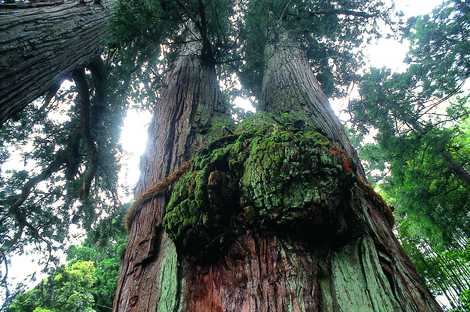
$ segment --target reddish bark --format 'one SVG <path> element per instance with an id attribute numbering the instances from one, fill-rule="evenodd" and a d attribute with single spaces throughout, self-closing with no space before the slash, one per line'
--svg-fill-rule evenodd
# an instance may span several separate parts
<path id="1" fill-rule="evenodd" d="M 287 251 L 286 247 L 290 242 L 284 241 L 272 236 L 259 235 L 248 233 L 231 246 L 224 258 L 211 266 L 191 264 L 186 268 L 185 276 L 187 281 L 182 295 L 187 303 L 184 307 L 184 311 L 287 311 L 288 304 L 292 306 L 292 311 L 320 311 L 321 301 L 321 292 L 318 277 L 321 270 L 317 256 L 311 251 L 306 249 L 300 244 L 293 242 L 291 248 L 296 252 Z M 301 297 L 289 283 L 293 275 L 298 277 L 297 281 L 302 285 L 301 290 Z M 310 298 L 304 302 L 296 301 L 301 298 Z"/>
<path id="2" fill-rule="evenodd" d="M 173 68 L 166 78 L 166 87 L 162 92 L 160 100 L 156 103 L 154 117 L 149 130 L 149 144 L 141 168 L 141 178 L 136 190 L 136 196 L 138 197 L 167 176 L 184 161 L 189 159 L 192 153 L 206 143 L 206 139 L 203 134 L 210 125 L 211 118 L 218 114 L 225 114 L 225 108 L 220 97 L 214 68 L 202 63 L 197 56 L 192 55 L 189 51 L 175 61 Z M 129 241 L 121 267 L 120 277 L 114 303 L 114 311 L 155 311 L 161 292 L 157 281 L 166 249 L 169 239 L 161 230 L 162 219 L 167 198 L 166 194 L 162 194 L 143 204 L 135 214 L 129 233 Z"/>

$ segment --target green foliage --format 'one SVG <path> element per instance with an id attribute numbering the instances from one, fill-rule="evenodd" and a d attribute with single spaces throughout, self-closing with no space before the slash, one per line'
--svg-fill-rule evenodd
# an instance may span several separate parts
<path id="1" fill-rule="evenodd" d="M 453 158 L 465 164 L 469 164 L 468 142 L 470 135 L 468 119 L 453 127 L 429 129 L 425 134 L 417 134 L 410 132 L 397 136 L 378 134 L 378 143 L 361 145 L 358 149 L 360 157 L 365 163 L 365 167 L 371 179 L 376 181 L 380 190 L 387 202 L 395 207 L 395 216 L 400 240 L 404 248 L 413 261 L 418 271 L 434 294 L 446 296 L 455 311 L 462 311 L 460 307 L 465 304 L 457 299 L 470 284 L 469 258 L 463 248 L 469 247 L 470 227 L 468 216 L 470 212 L 470 187 L 452 172 L 441 155 L 441 146 L 447 146 Z"/>
<path id="2" fill-rule="evenodd" d="M 349 110 L 353 113 L 353 122 L 358 130 L 366 132 L 371 126 L 379 130 L 378 140 L 384 144 L 394 137 L 403 137 L 409 141 L 409 134 L 414 132 L 416 140 L 420 140 L 434 129 L 451 126 L 469 115 L 468 98 L 468 92 L 462 88 L 462 84 L 469 75 L 469 51 L 468 40 L 463 39 L 469 28 L 468 17 L 468 8 L 460 1 L 447 1 L 430 15 L 418 17 L 409 21 L 404 33 L 404 38 L 410 41 L 411 47 L 407 59 L 409 66 L 404 73 L 393 73 L 388 69 L 372 69 L 364 75 L 359 86 L 361 98 L 350 102 Z M 445 131 L 429 134 L 437 144 L 446 145 L 450 142 L 449 133 Z"/>
<path id="3" fill-rule="evenodd" d="M 54 97 L 33 103 L 20 113 L 18 121 L 11 121 L 2 126 L 0 132 L 2 149 L 6 157 L 2 159 L 2 172 L 0 188 L 0 250 L 2 261 L 14 253 L 22 253 L 25 246 L 33 247 L 37 253 L 48 255 L 41 259 L 42 264 L 49 263 L 57 263 L 56 252 L 64 248 L 60 245 L 68 238 L 70 226 L 73 224 L 88 230 L 92 229 L 100 219 L 113 212 L 118 205 L 117 188 L 117 180 L 121 151 L 118 145 L 120 126 L 126 106 L 127 79 L 122 74 L 122 69 L 96 61 L 92 71 L 83 75 L 89 94 L 89 114 L 83 114 L 81 97 L 85 94 L 79 94 L 77 84 L 65 84 Z"/>
<path id="4" fill-rule="evenodd" d="M 458 295 L 467 288 L 470 282 L 470 273 L 467 269 L 470 265 L 469 258 L 465 249 L 469 247 L 470 225 L 468 218 L 470 211 L 469 200 L 470 188 L 451 173 L 441 157 L 431 147 L 441 135 L 440 131 L 447 131 L 462 134 L 453 137 L 451 143 L 457 146 L 467 141 L 470 134 L 467 129 L 468 120 L 461 127 L 433 131 L 435 136 L 428 135 L 418 140 L 412 136 L 408 138 L 402 137 L 379 144 L 366 144 L 359 148 L 359 156 L 365 163 L 367 172 L 379 183 L 378 188 L 387 202 L 395 207 L 395 217 L 397 221 L 397 229 L 401 243 L 430 289 L 436 295 L 445 295 L 453 306 L 459 306 Z"/>
<path id="5" fill-rule="evenodd" d="M 422 232 L 428 231 L 433 238 L 433 244 L 451 244 L 456 227 L 468 236 L 470 232 L 467 215 L 470 210 L 468 203 L 469 186 L 455 170 L 457 166 L 467 171 L 470 158 L 468 147 L 468 120 L 465 119 L 469 112 L 468 97 L 465 90 L 456 88 L 468 77 L 469 72 L 462 63 L 468 61 L 468 52 L 466 45 L 455 41 L 468 30 L 467 11 L 461 1 L 447 1 L 430 15 L 420 17 L 411 20 L 403 35 L 411 42 L 411 49 L 408 57 L 409 67 L 404 73 L 393 73 L 387 69 L 371 69 L 363 78 L 359 86 L 361 98 L 350 103 L 355 128 L 364 134 L 371 129 L 379 130 L 376 136 L 377 144 L 364 145 L 360 151 L 369 172 L 381 172 L 386 175 L 374 177 L 386 183 L 381 187 L 397 209 L 397 214 L 425 221 L 426 226 L 419 227 Z M 438 51 L 446 52 L 438 55 Z"/>
<path id="6" fill-rule="evenodd" d="M 162 46 L 171 54 L 185 52 L 180 49 L 188 43 L 198 41 L 202 48 L 202 57 L 209 61 L 219 62 L 231 57 L 233 46 L 232 32 L 235 25 L 229 20 L 234 14 L 231 1 L 225 0 L 215 0 L 187 1 L 183 2 L 174 0 L 158 1 L 141 0 L 132 2 L 121 0 L 115 4 L 113 18 L 110 28 L 112 35 L 111 43 L 118 47 L 132 45 L 138 47 L 140 54 L 154 59 L 158 57 Z M 166 61 L 170 63 L 175 58 L 171 56 Z"/>
<path id="7" fill-rule="evenodd" d="M 464 309 L 468 311 L 469 309 L 470 311 L 470 289 L 463 291 L 460 298 L 464 306 Z"/>
<path id="8" fill-rule="evenodd" d="M 470 12 L 467 1 L 453 0 L 445 0 L 441 6 L 434 10 L 432 15 L 420 16 L 410 19 L 407 26 L 404 31 L 406 38 L 411 42 L 411 48 L 407 61 L 416 72 L 423 84 L 423 92 L 432 93 L 440 98 L 455 90 L 469 75 L 470 61 L 470 43 L 468 39 L 470 27 Z"/>
<path id="9" fill-rule="evenodd" d="M 465 92 L 461 88 L 464 81 L 469 77 L 470 55 L 470 45 L 468 41 L 468 32 L 470 28 L 468 5 L 458 0 L 447 0 L 431 14 L 410 19 L 403 31 L 403 38 L 410 42 L 410 50 L 405 61 L 410 65 L 405 72 L 391 74 L 389 70 L 381 69 L 373 69 L 365 76 L 361 85 L 366 103 L 357 102 L 352 105 L 362 105 L 370 109 L 372 105 L 366 105 L 368 101 L 378 104 L 382 114 L 387 111 L 392 119 L 413 125 L 410 120 L 416 120 L 421 119 L 422 124 L 441 121 L 440 115 L 430 116 L 429 108 L 440 104 L 451 96 L 458 94 L 463 95 L 463 100 L 453 104 L 458 106 L 448 113 L 453 118 L 468 114 L 468 107 L 465 107 Z M 373 119 L 382 119 L 377 115 L 371 114 L 365 122 L 369 122 Z M 363 118 L 355 118 L 360 122 Z"/>
<path id="10" fill-rule="evenodd" d="M 127 72 L 131 75 L 130 84 L 130 98 L 140 108 L 149 108 L 156 101 L 164 83 L 165 73 L 179 54 L 201 54 L 202 59 L 209 63 L 221 63 L 221 76 L 225 81 L 233 80 L 233 69 L 229 72 L 232 66 L 230 60 L 234 59 L 236 45 L 234 32 L 240 17 L 235 16 L 231 2 L 227 0 L 178 1 L 174 0 L 156 1 L 141 0 L 135 1 L 120 0 L 115 2 L 113 9 L 114 13 L 109 28 L 111 35 L 109 44 L 110 52 L 118 55 L 119 67 L 128 67 Z"/>
<path id="11" fill-rule="evenodd" d="M 112 306 L 113 295 L 117 282 L 121 255 L 125 247 L 126 237 L 121 224 L 122 212 L 115 216 L 103 220 L 95 230 L 89 233 L 84 243 L 70 248 L 67 253 L 67 264 L 59 268 L 33 288 L 16 296 L 7 310 L 13 312 L 40 311 L 66 312 L 70 311 L 79 312 L 109 311 Z"/>
<path id="12" fill-rule="evenodd" d="M 401 236 L 401 242 L 407 253 L 413 261 L 417 270 L 425 281 L 432 293 L 436 296 L 444 296 L 448 302 L 447 307 L 450 303 L 450 311 L 459 312 L 467 311 L 468 307 L 465 301 L 466 295 L 470 286 L 469 282 L 470 272 L 468 269 L 470 263 L 469 258 L 465 256 L 465 252 L 461 249 L 434 250 L 429 243 L 424 240 L 412 235 L 408 236 L 408 233 L 404 232 Z"/>
<path id="13" fill-rule="evenodd" d="M 123 44 L 132 42 L 139 45 L 143 48 L 154 47 L 158 49 L 162 35 L 164 35 L 168 29 L 174 28 L 177 21 L 176 16 L 165 16 L 166 13 L 162 7 L 162 2 L 158 1 L 150 1 L 143 0 L 134 2 L 124 1 L 116 1 L 113 10 L 112 21 L 110 25 L 112 38 L 111 42 L 118 46 L 122 46 Z"/>

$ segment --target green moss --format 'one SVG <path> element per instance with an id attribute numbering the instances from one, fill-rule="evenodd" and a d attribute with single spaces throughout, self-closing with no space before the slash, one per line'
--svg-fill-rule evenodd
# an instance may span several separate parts
<path id="1" fill-rule="evenodd" d="M 259 230 L 280 230 L 284 227 L 303 225 L 330 226 L 334 221 L 342 196 L 350 181 L 343 172 L 340 160 L 330 154 L 331 142 L 306 122 L 306 116 L 287 114 L 276 116 L 268 114 L 259 114 L 247 119 L 236 127 L 232 135 L 220 138 L 194 156 L 192 169 L 181 178 L 174 186 L 164 219 L 164 228 L 181 250 L 190 253 L 217 250 L 233 236 L 249 227 Z"/>
<path id="2" fill-rule="evenodd" d="M 164 256 L 159 274 L 160 296 L 157 307 L 156 312 L 173 312 L 177 302 L 178 281 L 177 270 L 177 258 L 176 247 L 171 241 L 167 240 L 164 247 Z"/>
<path id="3" fill-rule="evenodd" d="M 205 195 L 206 191 L 206 173 L 203 169 L 198 171 L 191 171 L 182 176 L 172 191 L 172 195 L 168 204 L 168 208 L 165 217 L 165 229 L 175 237 L 181 236 L 186 229 L 195 225 L 200 220 L 200 213 L 203 209 L 206 201 Z M 174 207 L 177 209 L 172 209 Z"/>
<path id="4" fill-rule="evenodd" d="M 229 116 L 225 114 L 221 115 L 217 115 L 212 117 L 211 120 L 211 126 L 208 130 L 204 135 L 206 136 L 208 142 L 211 142 L 225 135 L 227 135 L 227 132 L 233 129 L 234 124 L 230 116 Z"/>
<path id="5" fill-rule="evenodd" d="M 279 224 L 284 224 L 300 218 L 308 218 L 314 210 L 325 208 L 333 204 L 329 201 L 337 200 L 342 180 L 342 168 L 339 162 L 331 155 L 323 137 L 314 131 L 301 131 L 296 132 L 285 130 L 274 129 L 268 136 L 256 137 L 251 143 L 249 156 L 245 162 L 244 173 L 242 179 L 242 193 L 247 202 L 251 202 L 258 211 L 258 216 L 264 220 Z"/>

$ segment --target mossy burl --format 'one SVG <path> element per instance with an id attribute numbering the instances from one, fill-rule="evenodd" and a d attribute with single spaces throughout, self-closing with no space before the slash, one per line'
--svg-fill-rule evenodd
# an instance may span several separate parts
<path id="1" fill-rule="evenodd" d="M 182 252 L 192 253 L 206 249 L 219 248 L 232 237 L 248 228 L 256 230 L 278 230 L 303 224 L 309 227 L 334 225 L 337 212 L 345 187 L 350 188 L 351 176 L 345 173 L 340 159 L 331 153 L 332 143 L 305 121 L 306 117 L 296 114 L 284 114 L 276 116 L 264 113 L 246 119 L 236 127 L 232 135 L 221 138 L 213 142 L 206 148 L 195 155 L 192 160 L 192 168 L 181 177 L 174 185 L 164 218 L 164 228 Z"/>

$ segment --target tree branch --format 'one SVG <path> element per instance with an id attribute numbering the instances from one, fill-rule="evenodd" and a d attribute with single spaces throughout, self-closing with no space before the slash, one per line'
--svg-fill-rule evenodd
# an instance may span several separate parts
<path id="1" fill-rule="evenodd" d="M 20 194 L 17 197 L 14 203 L 10 206 L 9 211 L 10 215 L 14 216 L 17 221 L 22 225 L 26 225 L 26 216 L 21 215 L 20 211 L 20 207 L 28 197 L 32 190 L 41 182 L 48 178 L 54 173 L 60 170 L 63 166 L 65 162 L 65 155 L 64 151 L 58 151 L 52 163 L 45 169 L 39 174 L 29 180 L 23 187 Z"/>
<path id="2" fill-rule="evenodd" d="M 97 160 L 97 149 L 90 130 L 90 93 L 88 83 L 86 79 L 84 68 L 73 70 L 72 76 L 77 86 L 79 96 L 80 116 L 80 130 L 82 138 L 85 142 L 85 146 L 87 151 L 87 165 L 82 177 L 82 184 L 80 190 L 80 198 L 83 199 L 87 197 L 93 180 L 96 174 Z"/>
<path id="3" fill-rule="evenodd" d="M 324 9 L 326 10 L 317 10 L 309 13 L 310 16 L 321 15 L 343 15 L 359 17 L 364 18 L 370 18 L 379 17 L 379 14 L 372 14 L 360 11 L 349 10 L 345 9 L 334 9 L 328 10 Z M 288 14 L 291 15 L 293 14 Z"/>

